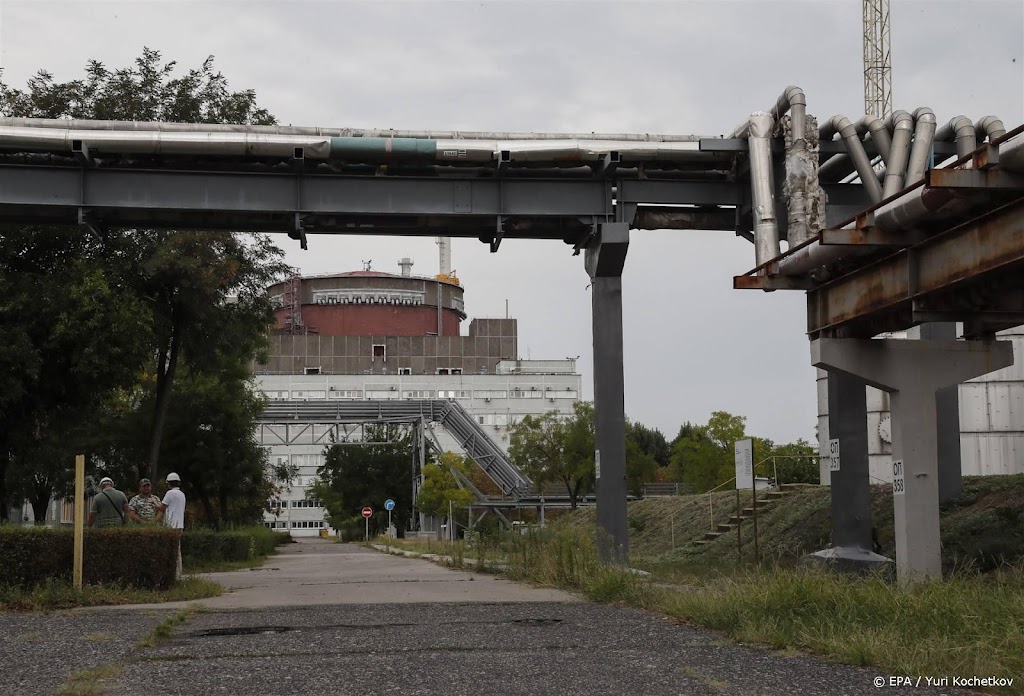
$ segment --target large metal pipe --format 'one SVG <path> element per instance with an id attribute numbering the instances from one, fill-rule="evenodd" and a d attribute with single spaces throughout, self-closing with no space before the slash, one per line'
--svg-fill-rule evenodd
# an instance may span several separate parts
<path id="1" fill-rule="evenodd" d="M 924 219 L 955 212 L 964 194 L 957 194 L 948 189 L 933 189 L 926 186 L 919 186 L 900 197 L 881 206 L 875 211 L 874 223 L 880 230 L 897 232 L 917 225 Z M 779 275 L 803 275 L 817 268 L 831 263 L 845 256 L 852 257 L 864 252 L 860 250 L 842 246 L 821 246 L 817 241 L 796 251 L 779 262 L 778 271 Z M 1024 172 L 1024 133 L 999 144 L 999 167 L 1012 172 Z M 978 189 L 974 195 L 984 194 L 984 189 Z"/>
<path id="2" fill-rule="evenodd" d="M 561 140 L 434 140 L 423 138 L 400 138 L 280 135 L 248 132 L 154 131 L 75 130 L 44 127 L 0 126 L 0 149 L 14 151 L 36 151 L 70 153 L 76 140 L 94 153 L 292 158 L 299 147 L 307 159 L 333 159 L 354 162 L 431 161 L 455 164 L 493 162 L 505 157 L 515 163 L 534 162 L 555 163 L 596 162 L 615 151 L 623 162 L 716 162 L 728 155 L 700 151 L 697 141 Z"/>
<path id="3" fill-rule="evenodd" d="M 955 117 L 936 131 L 934 137 L 935 141 L 946 141 L 955 140 L 958 160 L 976 149 L 977 137 L 976 125 L 965 116 L 961 115 Z"/>
<path id="4" fill-rule="evenodd" d="M 931 158 L 933 142 L 936 128 L 936 119 L 932 109 L 925 107 L 920 107 L 913 112 L 915 124 L 913 145 L 911 150 L 906 179 L 904 183 L 904 187 L 912 185 L 924 178 L 924 174 Z"/>
<path id="5" fill-rule="evenodd" d="M 901 110 L 893 112 L 889 119 L 893 129 L 890 153 L 887 163 L 882 194 L 882 198 L 888 198 L 902 189 L 910 154 L 913 123 L 913 118 L 908 112 Z"/>
<path id="6" fill-rule="evenodd" d="M 841 115 L 836 115 L 819 128 L 819 140 L 831 140 L 835 133 L 839 133 L 866 191 L 873 202 L 879 202 L 882 197 L 882 189 L 875 174 L 855 127 L 849 119 Z"/>
<path id="7" fill-rule="evenodd" d="M 997 116 L 990 115 L 979 119 L 975 125 L 977 142 L 991 141 L 1007 133 L 1003 123 Z"/>
<path id="8" fill-rule="evenodd" d="M 885 121 L 875 115 L 865 115 L 854 124 L 859 136 L 869 135 L 884 163 L 888 163 L 891 147 L 891 138 Z M 853 163 L 848 155 L 840 154 L 827 160 L 819 169 L 819 178 L 828 181 L 839 181 L 855 169 Z"/>
<path id="9" fill-rule="evenodd" d="M 778 228 L 776 219 L 772 167 L 771 144 L 771 134 L 774 124 L 774 118 L 766 112 L 755 112 L 749 117 L 748 140 L 753 213 L 754 219 L 755 257 L 758 266 L 777 256 L 780 250 Z"/>
<path id="10" fill-rule="evenodd" d="M 638 142 L 696 142 L 705 136 L 676 134 L 584 133 L 462 131 L 403 130 L 269 125 L 203 124 L 193 123 L 49 119 L 0 117 L 0 127 L 26 127 L 81 130 L 235 133 L 250 133 L 270 135 L 288 135 L 330 137 L 366 137 L 471 140 L 612 140 Z"/>

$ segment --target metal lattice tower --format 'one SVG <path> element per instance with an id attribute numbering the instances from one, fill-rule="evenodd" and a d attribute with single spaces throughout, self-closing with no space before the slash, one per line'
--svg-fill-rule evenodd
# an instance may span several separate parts
<path id="1" fill-rule="evenodd" d="M 892 112 L 892 91 L 890 25 L 890 0 L 863 0 L 863 57 L 864 79 L 864 110 L 866 114 L 885 118 Z"/>

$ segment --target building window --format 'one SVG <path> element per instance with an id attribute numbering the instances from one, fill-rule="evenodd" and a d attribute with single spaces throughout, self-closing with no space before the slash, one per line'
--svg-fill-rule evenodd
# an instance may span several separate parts
<path id="1" fill-rule="evenodd" d="M 304 367 L 304 375 L 317 375 L 321 374 L 321 367 Z"/>
<path id="2" fill-rule="evenodd" d="M 399 368 L 398 369 L 398 374 L 401 375 L 411 375 L 412 373 L 411 367 L 401 367 Z"/>
<path id="3" fill-rule="evenodd" d="M 372 346 L 373 354 L 373 359 L 381 358 L 385 363 L 386 361 L 385 345 L 381 344 L 375 344 Z"/>
<path id="4" fill-rule="evenodd" d="M 451 368 L 450 373 L 450 374 L 455 375 L 459 375 L 463 374 L 463 369 L 461 368 Z"/>
<path id="5" fill-rule="evenodd" d="M 440 375 L 449 375 L 450 373 L 448 368 L 436 368 L 435 374 Z"/>

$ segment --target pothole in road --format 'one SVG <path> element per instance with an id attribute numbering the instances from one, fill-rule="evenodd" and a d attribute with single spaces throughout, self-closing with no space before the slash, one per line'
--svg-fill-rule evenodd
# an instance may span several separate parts
<path id="1" fill-rule="evenodd" d="M 292 627 L 280 626 L 252 626 L 248 627 L 238 627 L 210 629 L 192 632 L 186 635 L 193 637 L 208 637 L 231 636 L 256 635 L 267 635 L 284 633 L 289 632 L 298 632 L 300 629 Z"/>

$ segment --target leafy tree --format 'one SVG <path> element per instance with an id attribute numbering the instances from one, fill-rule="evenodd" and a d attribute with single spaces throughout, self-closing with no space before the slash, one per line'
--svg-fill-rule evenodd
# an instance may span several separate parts
<path id="1" fill-rule="evenodd" d="M 578 496 L 587 490 L 591 490 L 594 482 L 594 410 L 591 404 L 584 402 L 575 402 L 572 416 L 565 418 L 557 411 L 551 411 L 541 416 L 526 416 L 512 427 L 510 437 L 509 456 L 513 463 L 520 468 L 540 487 L 549 482 L 560 482 L 565 486 L 572 509 L 577 506 Z"/>
<path id="2" fill-rule="evenodd" d="M 665 467 L 669 465 L 671 450 L 668 442 L 660 430 L 648 427 L 640 423 L 627 422 L 627 438 L 635 443 L 640 452 L 650 456 L 655 462 L 657 467 Z"/>
<path id="3" fill-rule="evenodd" d="M 745 433 L 746 416 L 738 416 L 722 411 L 714 411 L 707 424 L 694 426 L 688 423 L 684 425 L 673 447 L 671 460 L 674 473 L 694 491 L 708 491 L 735 477 L 734 442 L 749 436 Z M 753 437 L 755 462 L 772 451 L 774 443 L 764 438 Z"/>
<path id="4" fill-rule="evenodd" d="M 401 535 L 411 517 L 412 495 L 411 465 L 413 449 L 409 429 L 396 425 L 386 424 L 365 427 L 366 440 L 358 445 L 331 444 L 325 448 L 325 462 L 318 470 L 318 481 L 311 487 L 311 492 L 325 507 L 332 525 L 338 527 L 359 514 L 362 507 L 369 505 L 377 511 L 388 497 L 395 501 L 396 507 L 392 514 L 393 523 Z M 375 515 L 369 525 L 378 532 L 387 523 L 381 521 L 381 515 Z"/>
<path id="5" fill-rule="evenodd" d="M 441 454 L 437 461 L 426 464 L 423 469 L 424 481 L 416 500 L 417 508 L 422 512 L 431 516 L 448 518 L 448 525 L 454 521 L 449 517 L 449 511 L 460 512 L 474 502 L 475 498 L 472 492 L 459 486 L 459 480 L 453 471 L 457 470 L 468 477 L 470 467 L 463 457 L 451 452 L 446 452 Z"/>
<path id="6" fill-rule="evenodd" d="M 0 336 L 0 379 L 4 386 L 0 393 L 0 508 L 5 516 L 9 499 L 29 499 L 38 521 L 42 521 L 50 495 L 69 493 L 74 452 L 79 451 L 99 412 L 110 405 L 117 390 L 126 389 L 137 379 L 138 367 L 146 359 L 151 318 L 144 302 L 136 295 L 116 257 L 107 254 L 107 246 L 79 230 L 32 228 L 21 230 L 0 229 Z"/>
<path id="7" fill-rule="evenodd" d="M 119 414 L 118 394 L 135 394 L 125 375 L 153 389 L 149 448 L 137 461 L 147 460 L 146 473 L 156 479 L 160 447 L 178 365 L 183 359 L 194 376 L 241 360 L 247 364 L 259 349 L 270 310 L 263 292 L 284 270 L 279 251 L 262 236 L 249 241 L 234 232 L 160 232 L 108 230 L 96 235 L 60 228 L 23 228 L 0 232 L 0 386 L 0 502 L 26 495 L 41 502 L 47 488 L 60 495 L 70 478 L 67 454 L 52 447 L 44 457 L 42 446 L 48 438 L 58 438 L 71 448 L 70 433 L 91 431 L 86 421 L 102 422 Z M 213 123 L 272 124 L 273 116 L 257 105 L 254 90 L 229 91 L 225 77 L 213 67 L 213 57 L 176 78 L 174 62 L 163 62 L 158 52 L 147 48 L 131 67 L 111 71 L 97 61 L 88 61 L 84 78 L 61 83 L 41 69 L 22 91 L 0 81 L 0 113 L 4 116 Z M 148 370 L 142 369 L 149 356 L 156 356 Z M 237 304 L 227 303 L 228 296 L 238 296 Z M 110 441 L 104 449 L 118 450 Z M 62 309 L 46 304 L 59 301 Z"/>
<path id="8" fill-rule="evenodd" d="M 795 442 L 776 446 L 771 451 L 771 456 L 776 457 L 775 466 L 778 472 L 779 483 L 804 483 L 815 484 L 820 483 L 820 468 L 818 448 L 801 438 Z M 768 469 L 767 474 L 774 477 L 774 469 Z"/>

